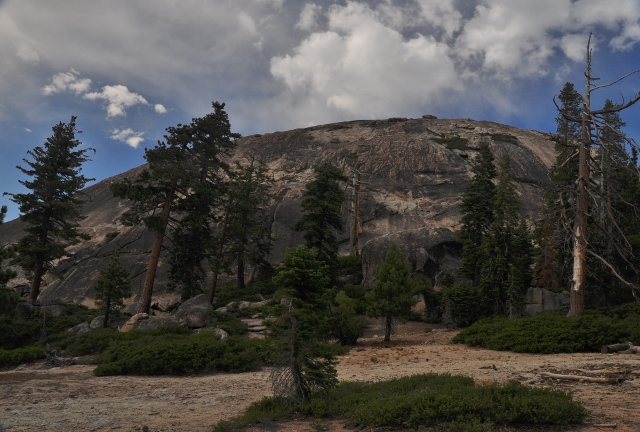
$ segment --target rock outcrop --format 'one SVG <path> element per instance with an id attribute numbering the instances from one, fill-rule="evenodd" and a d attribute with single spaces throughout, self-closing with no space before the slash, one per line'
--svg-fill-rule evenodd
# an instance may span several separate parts
<path id="1" fill-rule="evenodd" d="M 238 141 L 237 157 L 252 156 L 267 163 L 275 179 L 275 198 L 271 204 L 272 233 L 276 240 L 270 259 L 276 263 L 285 251 L 303 241 L 302 234 L 290 230 L 301 215 L 300 204 L 305 183 L 312 179 L 314 166 L 325 160 L 331 161 L 350 175 L 350 168 L 355 168 L 362 174 L 358 234 L 366 285 L 373 282 L 374 270 L 392 243 L 396 243 L 410 259 L 415 271 L 435 279 L 444 270 L 457 266 L 460 248 L 455 232 L 459 227 L 459 207 L 461 195 L 472 177 L 471 168 L 481 141 L 487 141 L 497 160 L 504 154 L 510 155 L 524 213 L 532 219 L 540 212 L 543 187 L 549 182 L 547 172 L 554 159 L 553 143 L 549 134 L 515 128 L 486 121 L 439 119 L 427 116 L 420 119 L 397 118 L 373 121 L 353 121 L 246 137 Z M 75 256 L 58 262 L 57 269 L 64 277 L 47 276 L 41 298 L 80 302 L 92 306 L 94 294 L 91 288 L 113 251 L 119 250 L 122 263 L 130 272 L 135 293 L 141 288 L 153 236 L 142 228 L 131 228 L 120 225 L 117 218 L 128 209 L 127 202 L 113 198 L 109 189 L 110 183 L 136 175 L 145 167 L 140 167 L 102 181 L 86 189 L 89 200 L 82 209 L 87 217 L 81 223 L 82 229 L 93 238 L 74 247 Z M 340 253 L 352 253 L 353 209 L 349 201 L 344 207 L 345 232 L 342 236 Z M 22 235 L 22 223 L 16 220 L 0 225 L 0 246 L 17 241 Z M 162 293 L 167 285 L 165 255 L 161 259 L 154 292 Z M 350 201 L 353 199 L 354 189 L 351 183 L 343 185 Z M 26 283 L 19 279 L 12 284 Z"/>

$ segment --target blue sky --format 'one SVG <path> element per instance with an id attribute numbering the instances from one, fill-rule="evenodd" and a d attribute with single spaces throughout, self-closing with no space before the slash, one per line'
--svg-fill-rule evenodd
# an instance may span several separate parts
<path id="1" fill-rule="evenodd" d="M 593 32 L 593 70 L 603 83 L 640 68 L 640 0 L 366 0 L 352 1 L 234 0 L 91 0 L 0 0 L 0 192 L 20 192 L 21 173 L 16 169 L 30 148 L 43 144 L 53 125 L 77 115 L 78 139 L 98 151 L 83 168 L 84 175 L 100 180 L 143 163 L 144 147 L 152 147 L 163 136 L 165 128 L 209 113 L 211 100 L 225 101 L 234 131 L 247 135 L 347 120 L 435 114 L 440 117 L 484 119 L 542 131 L 555 131 L 553 97 L 568 80 L 582 90 L 586 43 L 589 32 Z M 619 102 L 623 94 L 627 100 L 640 90 L 640 73 L 595 95 L 594 105 L 602 104 L 607 97 Z M 628 135 L 640 141 L 640 103 L 623 113 Z M 3 196 L 0 203 L 9 206 L 8 220 L 19 216 L 16 206 Z"/>

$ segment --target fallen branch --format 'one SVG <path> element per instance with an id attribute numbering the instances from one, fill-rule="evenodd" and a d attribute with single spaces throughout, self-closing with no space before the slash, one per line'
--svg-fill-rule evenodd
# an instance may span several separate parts
<path id="1" fill-rule="evenodd" d="M 556 379 L 569 380 L 584 382 L 599 383 L 614 384 L 623 382 L 625 379 L 622 377 L 613 378 L 599 377 L 592 377 L 572 375 L 566 375 L 550 373 L 546 372 L 542 372 L 541 375 L 543 377 Z"/>

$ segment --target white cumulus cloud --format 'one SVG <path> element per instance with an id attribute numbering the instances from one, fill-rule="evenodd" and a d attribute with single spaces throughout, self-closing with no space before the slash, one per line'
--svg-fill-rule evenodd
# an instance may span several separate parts
<path id="1" fill-rule="evenodd" d="M 445 92 L 462 89 L 449 53 L 449 48 L 432 37 L 418 34 L 408 40 L 398 31 L 384 24 L 386 16 L 362 3 L 348 2 L 346 6 L 331 6 L 328 12 L 329 26 L 328 30 L 311 34 L 295 50 L 294 54 L 276 57 L 271 59 L 271 74 L 286 84 L 295 103 L 297 112 L 306 113 L 310 119 L 316 110 L 330 109 L 351 116 L 377 117 L 397 114 L 419 105 L 425 100 L 438 98 Z"/>
<path id="2" fill-rule="evenodd" d="M 118 85 L 112 86 L 108 85 L 103 87 L 101 92 L 94 92 L 85 94 L 83 98 L 90 100 L 103 100 L 107 101 L 107 117 L 113 117 L 122 115 L 126 115 L 125 109 L 140 104 L 147 105 L 149 104 L 144 97 L 136 93 L 131 92 L 125 85 Z"/>
<path id="3" fill-rule="evenodd" d="M 111 139 L 123 142 L 136 149 L 140 143 L 144 141 L 143 132 L 136 132 L 129 128 L 126 129 L 120 130 L 116 129 L 111 132 L 112 134 L 110 137 Z"/>
<path id="4" fill-rule="evenodd" d="M 307 3 L 304 7 L 300 14 L 299 20 L 294 27 L 307 31 L 314 31 L 317 27 L 317 17 L 323 8 L 313 3 Z"/>
<path id="5" fill-rule="evenodd" d="M 167 112 L 166 108 L 161 104 L 155 104 L 154 107 L 154 111 L 159 114 L 163 114 Z"/>
<path id="6" fill-rule="evenodd" d="M 85 78 L 80 78 L 80 73 L 72 68 L 69 72 L 61 73 L 54 75 L 51 79 L 51 83 L 41 88 L 41 92 L 45 95 L 52 95 L 58 93 L 69 91 L 74 91 L 76 96 L 89 90 L 91 83 L 91 79 Z"/>

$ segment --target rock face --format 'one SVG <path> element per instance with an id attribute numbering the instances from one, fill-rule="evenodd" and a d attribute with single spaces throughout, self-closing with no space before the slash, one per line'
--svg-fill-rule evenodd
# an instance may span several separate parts
<path id="1" fill-rule="evenodd" d="M 360 205 L 358 235 L 366 285 L 373 283 L 376 267 L 392 243 L 396 243 L 410 260 L 414 270 L 434 279 L 444 270 L 458 265 L 460 248 L 455 232 L 459 227 L 461 195 L 472 177 L 471 168 L 481 141 L 488 142 L 497 160 L 506 153 L 510 156 L 525 215 L 532 218 L 540 212 L 542 191 L 548 180 L 547 172 L 555 156 L 550 134 L 519 129 L 491 122 L 454 119 L 439 119 L 428 116 L 420 119 L 395 118 L 387 120 L 346 122 L 242 138 L 238 143 L 237 157 L 252 156 L 267 163 L 276 181 L 275 198 L 271 205 L 272 234 L 276 240 L 270 259 L 276 263 L 285 251 L 303 241 L 302 233 L 292 232 L 291 227 L 301 217 L 300 204 L 305 183 L 313 178 L 313 167 L 326 160 L 333 162 L 351 176 L 350 166 L 361 173 Z M 144 229 L 123 227 L 116 220 L 128 208 L 127 203 L 112 197 L 108 185 L 123 178 L 136 176 L 145 167 L 140 167 L 90 186 L 86 191 L 91 200 L 84 205 L 85 218 L 80 225 L 93 238 L 74 247 L 75 257 L 60 261 L 56 266 L 63 279 L 48 276 L 41 297 L 94 304 L 92 286 L 113 251 L 119 250 L 122 263 L 131 272 L 134 292 L 140 292 L 153 236 Z M 352 254 L 353 208 L 354 187 L 351 183 L 344 185 L 348 198 L 343 214 L 346 230 L 342 235 L 341 254 Z M 16 220 L 0 225 L 0 245 L 11 244 L 22 236 L 22 223 Z M 161 259 L 154 292 L 161 293 L 167 286 L 165 255 Z M 12 284 L 26 283 L 19 279 Z"/>

